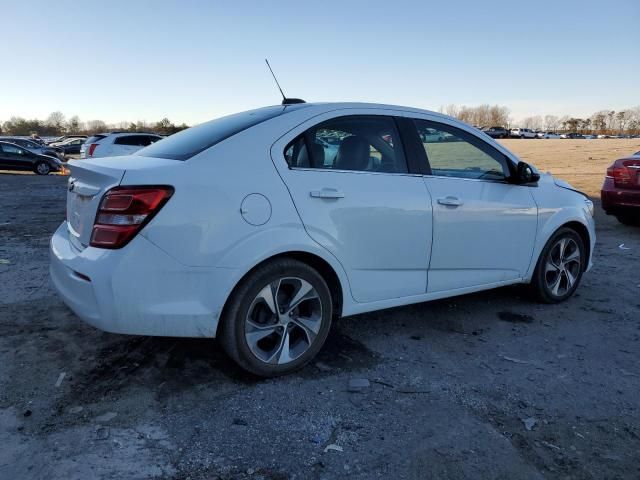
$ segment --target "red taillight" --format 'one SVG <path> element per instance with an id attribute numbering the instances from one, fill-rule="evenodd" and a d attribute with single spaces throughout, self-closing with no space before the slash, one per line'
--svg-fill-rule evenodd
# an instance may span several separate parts
<path id="1" fill-rule="evenodd" d="M 94 247 L 116 249 L 125 246 L 157 213 L 172 195 L 174 191 L 173 187 L 167 186 L 157 186 L 149 187 L 143 186 L 141 187 L 116 187 L 108 191 L 104 196 L 99 206 L 91 237 L 90 245 Z"/>
<path id="2" fill-rule="evenodd" d="M 87 155 L 90 157 L 92 156 L 94 152 L 98 145 L 97 143 L 94 143 L 89 146 L 89 147 Z"/>
<path id="3" fill-rule="evenodd" d="M 624 166 L 614 162 L 607 170 L 607 176 L 608 176 L 614 179 L 614 184 L 617 186 L 627 186 L 632 184 L 631 180 L 631 176 L 629 170 Z"/>

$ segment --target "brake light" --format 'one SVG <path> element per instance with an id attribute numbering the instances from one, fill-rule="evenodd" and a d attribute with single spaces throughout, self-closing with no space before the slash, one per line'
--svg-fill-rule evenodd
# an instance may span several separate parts
<path id="1" fill-rule="evenodd" d="M 98 145 L 97 143 L 94 143 L 89 146 L 89 147 L 87 155 L 90 157 L 92 156 L 94 152 Z"/>
<path id="2" fill-rule="evenodd" d="M 625 166 L 617 164 L 615 161 L 607 170 L 607 176 L 608 176 L 614 179 L 614 184 L 617 186 L 626 186 L 632 184 L 631 180 L 631 176 L 629 170 Z"/>
<path id="3" fill-rule="evenodd" d="M 154 217 L 174 193 L 173 187 L 167 186 L 141 186 L 139 187 L 116 187 L 108 191 L 101 200 L 93 227 L 90 243 L 93 247 L 116 249 L 123 247 Z"/>

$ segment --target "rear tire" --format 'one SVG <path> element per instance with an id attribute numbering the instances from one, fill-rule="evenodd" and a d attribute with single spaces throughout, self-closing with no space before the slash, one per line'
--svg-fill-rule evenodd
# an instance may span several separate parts
<path id="1" fill-rule="evenodd" d="M 290 373 L 303 367 L 321 350 L 330 329 L 332 316 L 332 298 L 328 287 L 322 276 L 307 264 L 293 259 L 283 258 L 261 265 L 248 275 L 234 290 L 222 315 L 220 341 L 224 350 L 241 368 L 261 377 L 274 377 Z"/>
<path id="2" fill-rule="evenodd" d="M 34 168 L 34 172 L 39 175 L 47 175 L 50 173 L 51 169 L 50 165 L 44 161 L 40 161 L 35 164 Z"/>
<path id="3" fill-rule="evenodd" d="M 530 285 L 533 293 L 539 301 L 550 304 L 562 302 L 572 296 L 580 282 L 586 262 L 586 250 L 581 237 L 571 228 L 563 227 L 558 230 L 548 241 L 541 253 Z"/>

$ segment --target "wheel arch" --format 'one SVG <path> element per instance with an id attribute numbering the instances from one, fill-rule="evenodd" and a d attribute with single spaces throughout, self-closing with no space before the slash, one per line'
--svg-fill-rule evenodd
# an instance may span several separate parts
<path id="1" fill-rule="evenodd" d="M 240 284 L 257 269 L 265 264 L 278 259 L 287 258 L 294 259 L 306 264 L 317 270 L 327 284 L 332 298 L 333 310 L 333 315 L 338 317 L 342 315 L 344 300 L 344 286 L 333 266 L 329 262 L 318 255 L 307 251 L 297 250 L 278 253 L 263 259 L 250 268 L 247 272 L 239 278 L 227 296 L 222 309 L 221 308 L 218 324 L 215 330 L 219 331 L 222 319 L 233 295 Z"/>
<path id="2" fill-rule="evenodd" d="M 586 250 L 585 255 L 586 261 L 584 267 L 585 271 L 589 267 L 592 253 L 592 243 L 591 232 L 588 225 L 577 215 L 572 214 L 563 216 L 565 218 L 553 218 L 547 219 L 540 231 L 539 235 L 529 268 L 525 277 L 525 282 L 530 282 L 545 246 L 557 231 L 563 228 L 569 228 L 575 231 L 583 241 Z"/>
<path id="3" fill-rule="evenodd" d="M 569 228 L 575 231 L 580 237 L 586 249 L 585 253 L 585 257 L 587 260 L 583 265 L 583 271 L 585 271 L 588 265 L 588 261 L 591 257 L 591 240 L 589 232 L 586 226 L 580 222 L 576 221 L 571 221 L 562 225 L 555 230 L 554 234 L 561 228 Z"/>

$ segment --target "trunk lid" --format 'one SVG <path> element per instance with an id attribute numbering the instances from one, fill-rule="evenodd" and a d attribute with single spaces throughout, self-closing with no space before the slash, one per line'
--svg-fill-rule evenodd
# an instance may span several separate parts
<path id="1" fill-rule="evenodd" d="M 138 185 L 153 184 L 159 180 L 156 173 L 168 168 L 175 168 L 184 165 L 184 162 L 178 162 L 174 160 L 132 155 L 133 156 L 106 157 L 69 161 L 68 166 L 71 171 L 68 182 L 67 203 L 67 225 L 70 241 L 75 247 L 81 250 L 89 245 L 98 207 L 105 193 L 110 189 L 121 184 L 126 173 L 129 172 L 133 180 L 124 182 L 131 185 L 131 181 Z M 158 183 L 168 183 L 162 181 Z"/>

